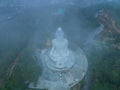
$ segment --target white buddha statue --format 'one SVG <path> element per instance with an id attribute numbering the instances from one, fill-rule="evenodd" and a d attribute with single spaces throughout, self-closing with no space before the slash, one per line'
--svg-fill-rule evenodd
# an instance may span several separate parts
<path id="1" fill-rule="evenodd" d="M 52 48 L 50 52 L 50 57 L 53 61 L 54 62 L 60 67 L 63 67 L 63 65 L 66 61 L 67 63 L 68 58 L 67 58 L 69 55 L 68 42 L 68 41 L 64 36 L 64 31 L 63 33 L 62 28 L 58 28 L 55 35 L 55 39 L 52 40 Z"/>

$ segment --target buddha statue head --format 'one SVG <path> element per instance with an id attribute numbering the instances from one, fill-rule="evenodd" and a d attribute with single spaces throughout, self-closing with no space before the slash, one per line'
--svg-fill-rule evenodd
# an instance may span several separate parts
<path id="1" fill-rule="evenodd" d="M 58 40 L 60 40 L 64 39 L 64 33 L 61 27 L 59 27 L 56 32 L 55 34 L 55 38 Z"/>

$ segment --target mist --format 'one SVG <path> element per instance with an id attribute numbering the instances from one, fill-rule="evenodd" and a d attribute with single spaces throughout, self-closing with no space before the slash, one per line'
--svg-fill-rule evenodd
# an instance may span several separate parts
<path id="1" fill-rule="evenodd" d="M 117 80 L 119 73 L 117 72 L 118 68 L 113 70 L 115 66 L 110 65 L 107 60 L 111 60 L 110 62 L 114 62 L 117 68 L 118 67 L 119 61 L 119 24 L 120 24 L 119 17 L 120 14 L 119 9 L 120 1 L 118 0 L 61 0 L 0 0 L 0 87 L 9 89 L 5 83 L 9 83 L 11 86 L 8 86 L 14 90 L 14 87 L 20 84 L 21 85 L 19 90 L 27 90 L 29 82 L 36 82 L 38 78 L 42 71 L 41 69 L 41 62 L 38 63 L 35 56 L 36 51 L 39 47 L 40 52 L 46 48 L 49 48 L 46 44 L 50 41 L 55 37 L 55 33 L 58 27 L 60 27 L 63 29 L 66 38 L 84 51 L 88 59 L 89 66 L 87 75 L 85 79 L 86 85 L 81 90 L 99 90 L 94 86 L 97 82 L 98 87 L 102 87 L 101 82 L 106 82 L 104 85 L 109 88 L 111 86 L 105 84 L 111 82 L 112 82 L 113 87 L 120 88 Z M 107 78 L 107 73 L 102 73 L 104 72 L 102 68 L 98 63 L 103 63 L 102 64 L 106 71 L 109 68 L 105 67 L 107 65 L 112 68 L 113 71 L 111 72 L 115 80 L 112 81 L 111 76 Z M 16 79 L 23 78 L 17 82 L 12 80 L 14 76 Z M 104 81 L 102 81 L 100 75 L 105 77 Z M 6 74 L 6 72 L 14 73 L 12 74 Z M 112 59 L 117 61 L 116 62 L 112 61 Z M 110 55 L 111 59 L 107 57 Z M 111 56 L 115 56 L 116 54 L 116 58 Z M 19 58 L 21 60 L 16 60 Z M 79 90 L 78 88 L 74 90 Z M 1 90 L 5 90 L 3 89 L 0 88 Z M 19 75 L 16 73 L 20 73 Z"/>

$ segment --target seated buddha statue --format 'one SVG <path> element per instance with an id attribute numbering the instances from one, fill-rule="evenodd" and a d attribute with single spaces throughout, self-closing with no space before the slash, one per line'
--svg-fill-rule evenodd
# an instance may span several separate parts
<path id="1" fill-rule="evenodd" d="M 55 35 L 55 39 L 52 40 L 52 47 L 50 51 L 50 57 L 55 63 L 63 65 L 61 64 L 64 63 L 67 61 L 67 57 L 69 56 L 68 41 L 64 36 L 64 31 L 63 33 L 62 28 L 58 28 Z"/>

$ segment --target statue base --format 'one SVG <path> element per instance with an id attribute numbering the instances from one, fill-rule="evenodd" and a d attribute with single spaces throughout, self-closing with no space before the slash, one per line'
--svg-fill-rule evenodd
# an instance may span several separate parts
<path id="1" fill-rule="evenodd" d="M 32 82 L 29 86 L 29 88 L 37 89 L 41 89 L 56 90 L 62 90 L 60 89 L 66 90 L 70 90 L 70 88 L 71 88 L 78 83 L 83 79 L 87 71 L 87 69 L 88 65 L 87 60 L 85 55 L 80 48 L 79 48 L 75 50 L 74 49 L 72 53 L 74 53 L 74 60 L 75 60 L 73 65 L 72 66 L 72 67 L 66 69 L 66 70 L 64 69 L 62 70 L 55 67 L 53 63 L 51 66 L 50 62 L 47 62 L 49 58 L 47 57 L 49 57 L 48 52 L 49 54 L 49 50 L 47 50 L 43 53 L 41 55 L 43 67 L 43 71 L 41 76 L 40 77 L 36 86 L 35 88 L 33 83 Z M 66 65 L 69 66 L 69 63 L 66 62 Z M 39 52 L 37 56 L 40 56 L 40 54 Z M 49 63 L 49 67 L 48 65 Z"/>

